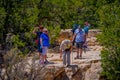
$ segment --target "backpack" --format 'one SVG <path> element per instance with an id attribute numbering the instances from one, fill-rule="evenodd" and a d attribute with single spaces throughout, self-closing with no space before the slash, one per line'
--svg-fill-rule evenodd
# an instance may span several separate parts
<path id="1" fill-rule="evenodd" d="M 40 42 L 37 42 L 41 40 L 39 39 L 41 34 L 43 33 L 41 32 L 36 32 L 37 34 L 35 42 L 38 46 L 38 44 Z"/>
<path id="2" fill-rule="evenodd" d="M 75 30 L 78 28 L 78 24 L 73 24 L 73 29 L 71 30 L 74 35 Z"/>

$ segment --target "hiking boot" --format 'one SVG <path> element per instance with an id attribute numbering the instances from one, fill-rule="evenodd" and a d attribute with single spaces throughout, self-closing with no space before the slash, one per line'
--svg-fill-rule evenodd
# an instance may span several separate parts
<path id="1" fill-rule="evenodd" d="M 49 64 L 50 63 L 47 59 L 44 63 L 45 64 Z"/>
<path id="2" fill-rule="evenodd" d="M 69 63 L 67 66 L 66 64 L 66 67 L 70 67 Z"/>
<path id="3" fill-rule="evenodd" d="M 82 59 L 82 55 L 81 54 L 79 58 Z"/>
<path id="4" fill-rule="evenodd" d="M 79 59 L 79 56 L 76 56 L 75 59 Z"/>
<path id="5" fill-rule="evenodd" d="M 63 65 L 64 69 L 66 66 L 64 63 Z"/>

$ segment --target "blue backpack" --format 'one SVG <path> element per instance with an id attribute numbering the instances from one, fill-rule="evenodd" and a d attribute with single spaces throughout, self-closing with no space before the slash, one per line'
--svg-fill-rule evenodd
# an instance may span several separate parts
<path id="1" fill-rule="evenodd" d="M 73 24 L 73 29 L 71 30 L 74 35 L 75 30 L 78 28 L 78 24 Z"/>

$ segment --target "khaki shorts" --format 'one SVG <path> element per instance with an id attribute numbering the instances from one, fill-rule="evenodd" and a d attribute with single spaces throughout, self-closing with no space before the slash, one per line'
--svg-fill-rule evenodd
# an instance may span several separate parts
<path id="1" fill-rule="evenodd" d="M 47 47 L 43 47 L 45 48 L 42 48 L 42 55 L 46 55 L 47 53 L 48 48 Z"/>

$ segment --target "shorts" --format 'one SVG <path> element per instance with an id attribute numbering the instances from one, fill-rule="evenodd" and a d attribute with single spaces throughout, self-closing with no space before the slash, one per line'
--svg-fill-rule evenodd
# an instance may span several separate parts
<path id="1" fill-rule="evenodd" d="M 84 42 L 76 42 L 76 48 L 82 49 Z"/>
<path id="2" fill-rule="evenodd" d="M 48 48 L 47 47 L 43 47 L 45 48 L 42 48 L 42 55 L 46 55 L 47 53 Z"/>

